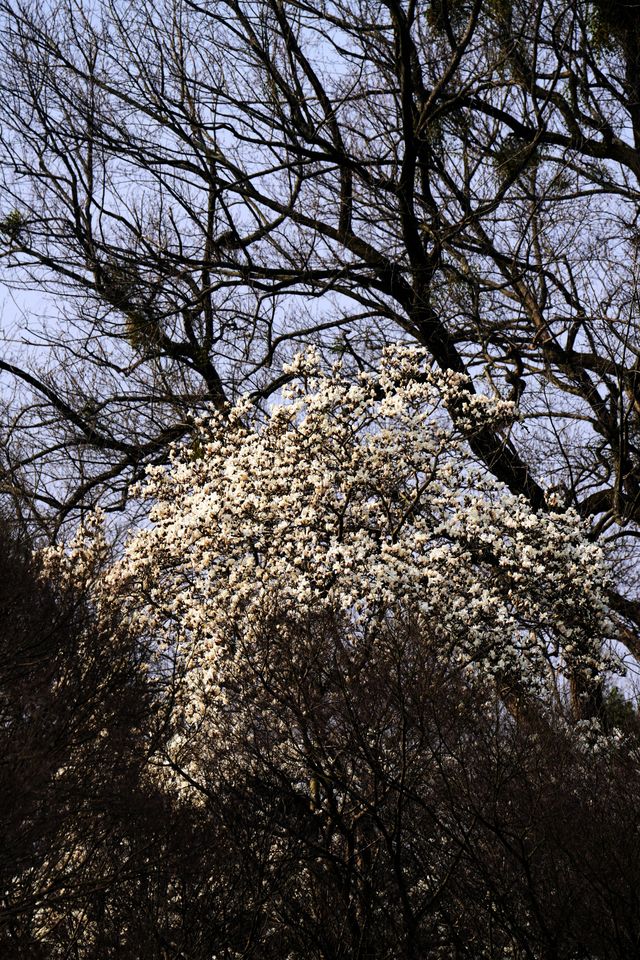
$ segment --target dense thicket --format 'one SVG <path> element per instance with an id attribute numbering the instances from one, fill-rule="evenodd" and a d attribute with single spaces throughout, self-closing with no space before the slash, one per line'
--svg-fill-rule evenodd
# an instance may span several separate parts
<path id="1" fill-rule="evenodd" d="M 80 584 L 67 590 L 41 580 L 37 563 L 8 527 L 0 532 L 0 797 L 3 839 L 0 855 L 0 915 L 2 952 L 15 956 L 51 957 L 42 934 L 49 926 L 72 938 L 77 936 L 87 910 L 97 911 L 100 891 L 120 886 L 123 876 L 136 876 L 143 839 L 132 834 L 130 848 L 121 845 L 119 826 L 131 814 L 141 819 L 138 782 L 149 745 L 146 731 L 150 731 L 151 703 L 131 645 L 115 624 L 97 626 Z"/>
<path id="2" fill-rule="evenodd" d="M 115 624 L 108 637 L 98 629 L 82 598 L 56 595 L 38 581 L 25 551 L 4 538 L 0 636 L 3 664 L 1 750 L 3 844 L 0 859 L 0 946 L 5 957 L 92 960 L 209 960 L 213 957 L 376 958 L 436 956 L 446 958 L 632 958 L 640 948 L 638 719 L 609 700 L 620 734 L 617 740 L 590 739 L 534 713 L 516 719 L 456 670 L 433 661 L 431 639 L 409 620 L 382 629 L 376 638 L 377 655 L 361 662 L 339 622 L 328 618 L 264 621 L 254 638 L 271 652 L 250 680 L 227 690 L 228 709 L 208 742 L 187 796 L 159 787 L 158 776 L 145 760 L 152 747 L 157 761 L 166 748 L 157 725 L 149 743 L 151 694 Z M 309 777 L 302 779 L 291 761 L 292 750 L 304 758 Z M 250 712 L 251 727 L 236 723 Z"/>

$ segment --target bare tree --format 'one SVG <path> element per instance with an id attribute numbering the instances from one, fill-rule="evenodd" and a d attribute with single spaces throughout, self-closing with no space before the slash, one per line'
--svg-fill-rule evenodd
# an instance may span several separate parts
<path id="1" fill-rule="evenodd" d="M 524 420 L 509 436 L 487 430 L 472 437 L 474 451 L 494 474 L 540 509 L 545 506 L 544 484 L 555 486 L 555 508 L 574 504 L 619 550 L 621 587 L 611 602 L 628 627 L 632 649 L 640 614 L 629 564 L 640 508 L 638 427 L 637 214 L 640 133 L 639 29 L 622 4 L 478 0 L 308 2 L 151 0 L 135 6 L 114 0 L 91 5 L 66 0 L 43 9 L 19 2 L 2 6 L 2 231 L 6 282 L 53 296 L 44 319 L 18 331 L 0 363 L 4 383 L 16 385 L 5 428 L 4 486 L 38 521 L 58 524 L 97 500 L 117 509 L 146 464 L 163 460 L 169 441 L 188 436 L 190 412 L 210 403 L 222 407 L 243 390 L 264 401 L 282 384 L 281 362 L 299 343 L 315 342 L 359 368 L 375 363 L 381 344 L 402 338 L 423 344 L 440 367 L 470 374 L 469 391 L 495 390 L 518 401 Z"/>

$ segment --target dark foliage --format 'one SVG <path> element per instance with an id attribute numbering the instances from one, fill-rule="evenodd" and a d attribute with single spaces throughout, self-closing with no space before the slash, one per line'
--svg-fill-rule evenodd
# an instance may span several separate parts
<path id="1" fill-rule="evenodd" d="M 384 630 L 368 650 L 354 648 L 342 627 L 334 623 L 266 624 L 261 642 L 270 644 L 269 666 L 257 669 L 248 649 L 246 681 L 229 693 L 228 722 L 206 741 L 190 796 L 182 799 L 160 789 L 149 757 L 163 754 L 157 712 L 130 640 L 119 625 L 97 626 L 81 595 L 63 595 L 39 581 L 29 554 L 5 534 L 2 556 L 2 755 L 0 799 L 4 838 L 0 858 L 0 948 L 3 957 L 146 960 L 236 958 L 428 958 L 557 960 L 627 960 L 640 950 L 639 726 L 632 710 L 624 708 L 626 741 L 601 747 L 535 708 L 517 719 L 455 672 L 432 664 L 427 640 L 408 623 Z M 291 670 L 292 644 L 304 652 L 307 670 Z"/>

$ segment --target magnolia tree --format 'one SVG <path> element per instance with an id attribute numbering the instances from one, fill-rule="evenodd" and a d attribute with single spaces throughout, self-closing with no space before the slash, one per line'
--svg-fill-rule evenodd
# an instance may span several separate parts
<path id="1" fill-rule="evenodd" d="M 489 426 L 506 436 L 515 413 L 512 404 L 471 393 L 463 375 L 431 371 L 424 351 L 394 347 L 387 350 L 379 372 L 348 377 L 339 364 L 326 373 L 313 352 L 299 356 L 288 370 L 296 378 L 262 423 L 253 423 L 250 403 L 198 420 L 194 442 L 174 448 L 170 468 L 151 468 L 143 493 L 151 504 L 148 524 L 132 535 L 121 558 L 95 586 L 99 603 L 119 610 L 150 643 L 156 663 L 151 673 L 161 683 L 171 679 L 171 740 L 165 761 L 192 784 L 198 782 L 199 764 L 215 726 L 232 713 L 235 729 L 256 723 L 248 702 L 268 666 L 276 661 L 286 634 L 286 663 L 295 676 L 306 669 L 309 655 L 301 625 L 332 620 L 331 641 L 320 658 L 314 653 L 319 684 L 324 663 L 335 657 L 336 635 L 341 635 L 341 655 L 369 672 L 388 653 L 382 638 L 393 623 L 411 621 L 427 658 L 485 686 L 515 712 L 533 703 L 560 704 L 572 688 L 575 711 L 584 716 L 605 666 L 602 642 L 610 628 L 605 612 L 606 563 L 575 513 L 536 512 L 475 463 L 468 445 L 452 427 L 450 412 L 469 434 Z M 58 562 L 77 572 L 100 552 L 101 539 L 81 533 L 71 551 L 57 553 Z"/>
<path id="2" fill-rule="evenodd" d="M 550 956 L 553 938 L 568 944 L 561 958 L 600 953 L 584 946 L 584 930 L 634 940 L 639 912 L 623 891 L 636 888 L 637 860 L 626 800 L 636 782 L 635 762 L 617 739 L 597 740 L 604 750 L 585 749 L 584 724 L 566 723 L 569 712 L 582 721 L 593 711 L 608 659 L 603 652 L 612 629 L 606 615 L 607 566 L 601 550 L 575 513 L 537 512 L 489 476 L 457 429 L 492 429 L 507 443 L 515 408 L 509 403 L 471 394 L 464 376 L 433 372 L 423 351 L 388 348 L 379 372 L 357 376 L 338 365 L 328 372 L 313 353 L 301 354 L 287 371 L 292 380 L 280 403 L 260 418 L 249 402 L 198 420 L 188 443 L 175 446 L 169 467 L 150 470 L 143 492 L 150 503 L 147 520 L 111 563 L 99 517 L 72 544 L 48 553 L 51 572 L 90 585 L 95 613 L 137 639 L 146 660 L 153 716 L 139 729 L 150 763 L 142 779 L 167 804 L 172 823 L 194 822 L 178 853 L 190 864 L 189 844 L 196 843 L 203 862 L 161 890 L 164 941 L 175 955 L 334 958 L 339 956 L 458 957 Z M 114 892 L 113 905 L 81 934 L 103 956 L 103 924 L 134 930 Z M 149 853 L 151 891 L 165 854 L 162 844 Z M 616 855 L 584 845 L 583 838 L 600 834 Z M 618 811 L 605 839 L 601 829 L 614 805 Z M 576 784 L 598 803 L 581 804 Z M 133 912 L 145 931 L 143 904 Z M 602 868 L 615 860 L 615 878 Z"/>

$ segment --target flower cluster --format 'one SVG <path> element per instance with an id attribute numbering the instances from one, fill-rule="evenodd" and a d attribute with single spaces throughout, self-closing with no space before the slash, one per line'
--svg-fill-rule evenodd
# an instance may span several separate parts
<path id="1" fill-rule="evenodd" d="M 174 448 L 170 468 L 152 468 L 142 493 L 150 502 L 149 525 L 133 534 L 122 557 L 100 584 L 104 595 L 179 666 L 179 690 L 174 702 L 182 724 L 194 729 L 217 704 L 223 705 L 230 678 L 242 670 L 250 644 L 256 657 L 258 626 L 275 615 L 281 620 L 330 615 L 348 625 L 353 644 L 375 637 L 376 627 L 400 615 L 414 617 L 430 652 L 486 681 L 538 696 L 560 670 L 599 670 L 601 641 L 607 627 L 603 598 L 607 572 L 600 547 L 589 541 L 576 514 L 536 513 L 475 464 L 467 444 L 454 429 L 445 411 L 464 407 L 467 430 L 505 424 L 515 415 L 511 404 L 468 393 L 468 383 L 459 375 L 433 372 L 420 350 L 388 348 L 378 373 L 349 379 L 338 366 L 326 373 L 312 352 L 298 357 L 290 369 L 296 380 L 262 425 L 253 424 L 247 403 L 199 422 L 191 443 Z"/>

